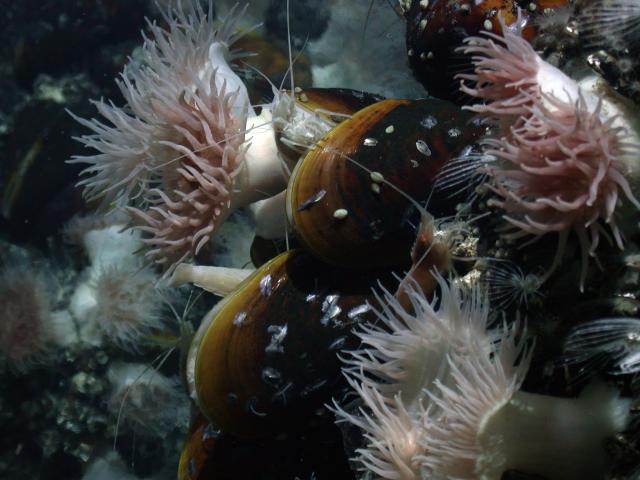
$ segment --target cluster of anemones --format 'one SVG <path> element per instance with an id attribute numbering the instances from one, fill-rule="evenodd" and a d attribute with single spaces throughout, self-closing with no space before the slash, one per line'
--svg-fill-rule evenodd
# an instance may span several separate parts
<path id="1" fill-rule="evenodd" d="M 578 398 L 560 398 L 524 392 L 520 388 L 528 368 L 532 349 L 527 347 L 526 333 L 516 324 L 488 329 L 488 300 L 477 287 L 466 293 L 436 274 L 440 295 L 430 300 L 419 290 L 410 290 L 411 308 L 407 309 L 388 293 L 379 298 L 378 325 L 362 326 L 359 333 L 363 345 L 347 359 L 346 375 L 359 398 L 358 408 L 335 407 L 339 418 L 360 428 L 364 434 L 364 445 L 358 449 L 358 460 L 366 471 L 384 479 L 500 479 L 506 470 L 516 470 L 553 479 L 601 479 L 606 469 L 606 456 L 603 441 L 624 428 L 627 421 L 629 401 L 620 398 L 616 389 L 595 382 L 583 390 Z"/>
<path id="2" fill-rule="evenodd" d="M 551 274 L 561 261 L 569 233 L 573 230 L 577 235 L 582 255 L 581 289 L 585 281 L 589 256 L 594 256 L 602 233 L 606 234 L 601 221 L 608 225 L 618 247 L 623 248 L 623 236 L 616 222 L 616 208 L 624 200 L 638 209 L 640 204 L 633 194 L 629 179 L 637 177 L 637 160 L 640 153 L 638 138 L 623 101 L 606 92 L 606 88 L 591 77 L 578 83 L 542 59 L 520 35 L 503 25 L 503 37 L 486 31 L 482 37 L 470 37 L 461 51 L 472 56 L 475 67 L 474 73 L 462 75 L 462 91 L 484 102 L 470 107 L 475 111 L 498 118 L 502 130 L 498 137 L 487 141 L 487 152 L 480 171 L 488 176 L 488 186 L 497 195 L 492 204 L 506 211 L 505 219 L 509 226 L 506 238 L 516 239 L 527 236 L 539 237 L 551 232 L 560 233 L 558 248 L 547 275 Z"/>

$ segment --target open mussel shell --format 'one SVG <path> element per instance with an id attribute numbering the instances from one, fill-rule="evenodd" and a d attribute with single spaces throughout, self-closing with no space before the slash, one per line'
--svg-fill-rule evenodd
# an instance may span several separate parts
<path id="1" fill-rule="evenodd" d="M 416 100 L 383 100 L 360 111 L 334 128 L 296 166 L 289 181 L 286 196 L 287 215 L 298 240 L 313 254 L 332 264 L 355 267 L 383 267 L 409 264 L 411 246 L 415 238 L 415 225 L 420 219 L 409 197 L 422 204 L 436 217 L 454 215 L 459 201 L 448 192 L 434 191 L 434 184 L 440 171 L 449 161 L 478 151 L 477 142 L 485 131 L 485 127 L 469 113 L 449 102 L 435 99 Z"/>
<path id="2" fill-rule="evenodd" d="M 357 342 L 350 332 L 355 324 L 373 316 L 367 301 L 372 299 L 372 289 L 379 276 L 330 267 L 303 251 L 289 251 L 266 263 L 243 282 L 235 292 L 226 297 L 205 317 L 190 350 L 187 368 L 191 393 L 203 414 L 225 432 L 244 437 L 256 437 L 274 435 L 284 431 L 306 427 L 318 419 L 323 406 L 342 386 L 341 364 L 336 355 L 344 348 L 353 348 Z"/>

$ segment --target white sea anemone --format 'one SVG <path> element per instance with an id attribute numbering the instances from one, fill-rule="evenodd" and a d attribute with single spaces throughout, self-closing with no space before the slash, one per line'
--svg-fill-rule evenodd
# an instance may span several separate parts
<path id="1" fill-rule="evenodd" d="M 576 398 L 560 398 L 528 393 L 519 390 L 527 370 L 530 355 L 509 331 L 505 331 L 493 353 L 488 355 L 483 345 L 472 342 L 466 350 L 453 351 L 447 358 L 450 374 L 441 375 L 436 382 L 437 389 L 430 393 L 432 402 L 423 420 L 426 455 L 424 461 L 431 479 L 500 480 L 506 471 L 512 470 L 541 476 L 550 480 L 580 480 L 604 478 L 607 468 L 607 458 L 603 441 L 625 428 L 628 417 L 629 401 L 620 398 L 616 389 L 599 384 L 590 385 Z"/>
<path id="2" fill-rule="evenodd" d="M 358 462 L 384 479 L 421 479 L 424 471 L 421 457 L 425 455 L 423 433 L 420 424 L 424 411 L 425 391 L 432 387 L 449 352 L 457 348 L 463 349 L 474 338 L 485 338 L 487 350 L 491 348 L 490 334 L 486 331 L 488 314 L 486 298 L 476 289 L 467 295 L 455 284 L 450 284 L 436 272 L 434 276 L 440 289 L 440 294 L 429 301 L 420 290 L 407 284 L 406 294 L 411 303 L 410 312 L 389 292 L 385 292 L 378 300 L 380 308 L 376 313 L 380 323 L 376 325 L 363 325 L 357 333 L 363 343 L 361 348 L 351 352 L 345 360 L 345 372 L 350 383 L 362 400 L 364 408 L 357 414 L 347 412 L 336 404 L 335 410 L 339 420 L 354 424 L 363 430 L 367 442 L 366 446 L 358 451 Z"/>
<path id="3" fill-rule="evenodd" d="M 523 392 L 520 388 L 528 370 L 532 351 L 526 335 L 518 327 L 518 322 L 487 330 L 488 300 L 475 287 L 470 294 L 463 294 L 455 285 L 449 286 L 441 276 L 436 275 L 441 292 L 440 297 L 430 301 L 415 289 L 411 294 L 413 313 L 407 312 L 389 293 L 380 298 L 379 325 L 361 327 L 359 334 L 364 347 L 349 354 L 345 373 L 362 404 L 359 411 L 347 411 L 335 405 L 338 421 L 348 422 L 360 428 L 364 434 L 365 445 L 357 451 L 357 459 L 365 471 L 385 479 L 482 480 L 499 480 L 506 471 L 514 470 L 555 480 L 602 479 L 607 467 L 607 456 L 602 442 L 627 426 L 629 401 L 620 398 L 616 389 L 599 384 L 590 385 L 578 398 L 559 398 Z"/>

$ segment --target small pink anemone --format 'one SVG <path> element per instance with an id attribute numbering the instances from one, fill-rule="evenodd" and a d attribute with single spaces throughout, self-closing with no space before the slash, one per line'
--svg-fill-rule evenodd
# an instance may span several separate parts
<path id="1" fill-rule="evenodd" d="M 582 97 L 573 105 L 548 96 L 545 100 L 556 107 L 555 111 L 548 110 L 541 102 L 528 108 L 530 114 L 519 127 L 512 127 L 509 136 L 489 142 L 487 153 L 496 157 L 499 163 L 485 168 L 491 179 L 489 186 L 501 198 L 492 200 L 493 204 L 506 211 L 505 219 L 516 231 L 506 235 L 511 238 L 520 238 L 528 235 L 541 236 L 553 231 L 560 234 L 559 246 L 550 270 L 554 270 L 560 262 L 569 232 L 575 230 L 581 247 L 582 263 L 580 285 L 584 285 L 588 256 L 594 256 L 602 233 L 606 233 L 599 220 L 603 220 L 608 225 L 618 247 L 623 250 L 623 236 L 616 222 L 615 211 L 622 196 L 636 208 L 640 208 L 640 204 L 633 194 L 618 158 L 636 151 L 638 146 L 624 143 L 622 130 L 611 126 L 611 121 L 603 121 L 600 116 L 600 102 L 595 111 L 589 111 Z"/>
<path id="2" fill-rule="evenodd" d="M 623 197 L 636 208 L 640 208 L 626 177 L 626 162 L 640 155 L 640 146 L 631 141 L 631 133 L 621 113 L 612 114 L 613 106 L 602 97 L 581 89 L 576 82 L 538 56 L 530 45 L 519 35 L 504 28 L 504 38 L 485 31 L 484 37 L 471 37 L 462 51 L 474 54 L 475 74 L 462 76 L 462 91 L 485 102 L 468 108 L 498 117 L 503 127 L 503 138 L 487 140 L 489 161 L 483 160 L 479 171 L 488 175 L 487 186 L 501 198 L 491 200 L 492 204 L 506 211 L 505 219 L 509 225 L 505 237 L 515 239 L 532 235 L 536 238 L 551 232 L 558 232 L 560 236 L 557 252 L 545 279 L 555 270 L 563 256 L 569 232 L 575 231 L 579 239 L 582 261 L 580 284 L 582 290 L 586 277 L 589 256 L 594 256 L 602 233 L 607 234 L 600 221 L 608 224 L 617 246 L 623 249 L 623 236 L 616 222 L 615 213 Z M 464 81 L 476 83 L 472 87 Z"/>

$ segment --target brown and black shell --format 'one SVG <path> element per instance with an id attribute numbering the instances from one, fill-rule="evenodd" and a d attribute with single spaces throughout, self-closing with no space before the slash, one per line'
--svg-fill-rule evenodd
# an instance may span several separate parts
<path id="1" fill-rule="evenodd" d="M 340 266 L 361 267 L 386 267 L 410 264 L 410 248 L 415 239 L 415 225 L 420 218 L 408 197 L 422 204 L 428 203 L 428 210 L 436 217 L 454 215 L 459 200 L 447 192 L 434 191 L 434 184 L 441 169 L 452 159 L 478 152 L 477 142 L 485 132 L 485 126 L 472 114 L 449 102 L 436 99 L 415 100 L 383 100 L 360 111 L 334 128 L 297 165 L 288 184 L 286 199 L 287 214 L 297 238 L 305 248 L 323 260 Z"/>
<path id="2" fill-rule="evenodd" d="M 325 264 L 303 251 L 289 251 L 268 262 L 250 276 L 231 294 L 223 299 L 203 321 L 203 330 L 197 334 L 193 347 L 193 394 L 202 413 L 225 432 L 244 437 L 274 436 L 281 432 L 306 427 L 318 420 L 317 415 L 343 385 L 340 362 L 337 355 L 343 348 L 353 348 L 357 343 L 351 331 L 355 324 L 374 314 L 366 302 L 373 299 L 372 290 L 379 276 L 336 268 Z"/>

